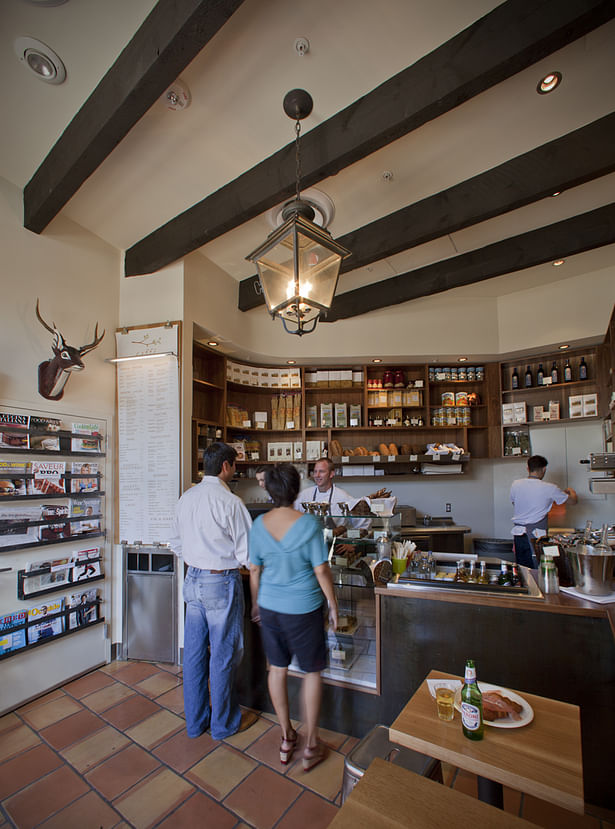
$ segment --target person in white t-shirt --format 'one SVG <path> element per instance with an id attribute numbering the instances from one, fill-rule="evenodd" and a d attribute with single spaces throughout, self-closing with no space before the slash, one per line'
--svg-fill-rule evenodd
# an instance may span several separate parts
<path id="1" fill-rule="evenodd" d="M 332 517 L 331 521 L 334 526 L 334 535 L 344 535 L 348 527 L 359 529 L 368 529 L 371 525 L 370 518 L 352 517 L 343 517 L 341 504 L 346 504 L 349 510 L 353 508 L 360 499 L 355 498 L 334 483 L 335 469 L 333 462 L 328 458 L 321 458 L 315 463 L 312 475 L 314 480 L 314 485 L 305 489 L 300 492 L 294 505 L 294 509 L 304 512 L 303 502 L 328 502 Z"/>
<path id="2" fill-rule="evenodd" d="M 559 505 L 565 503 L 576 504 L 578 499 L 575 490 L 569 487 L 562 490 L 557 485 L 543 481 L 548 462 L 543 456 L 535 455 L 530 457 L 527 464 L 528 478 L 515 480 L 511 487 L 510 497 L 514 508 L 512 533 L 514 541 L 515 558 L 518 564 L 536 568 L 537 564 L 532 541 L 547 534 L 548 514 L 554 502 Z"/>

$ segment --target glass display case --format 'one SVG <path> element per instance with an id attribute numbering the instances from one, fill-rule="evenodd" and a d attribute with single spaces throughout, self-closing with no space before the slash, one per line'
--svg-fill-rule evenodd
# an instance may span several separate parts
<path id="1" fill-rule="evenodd" d="M 400 538 L 401 518 L 400 514 L 384 515 L 366 511 L 361 515 L 343 509 L 331 511 L 314 507 L 313 512 L 318 515 L 323 525 L 323 531 L 329 551 L 329 558 L 338 605 L 338 631 L 327 630 L 328 662 L 323 678 L 365 689 L 377 689 L 378 664 L 375 597 L 374 588 L 376 584 L 385 585 L 392 575 L 391 557 L 391 543 Z"/>

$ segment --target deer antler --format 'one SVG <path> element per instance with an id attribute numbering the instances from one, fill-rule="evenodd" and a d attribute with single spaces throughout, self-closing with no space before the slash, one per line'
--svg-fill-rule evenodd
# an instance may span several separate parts
<path id="1" fill-rule="evenodd" d="M 102 334 L 98 338 L 98 323 L 97 321 L 95 328 L 94 340 L 89 344 L 83 346 L 79 348 L 80 355 L 83 355 L 94 349 L 102 340 L 107 330 L 103 330 Z"/>
<path id="2" fill-rule="evenodd" d="M 52 328 L 45 322 L 40 313 L 39 308 L 39 298 L 37 298 L 36 313 L 37 317 L 43 326 L 51 333 L 57 336 L 58 332 L 54 321 Z"/>

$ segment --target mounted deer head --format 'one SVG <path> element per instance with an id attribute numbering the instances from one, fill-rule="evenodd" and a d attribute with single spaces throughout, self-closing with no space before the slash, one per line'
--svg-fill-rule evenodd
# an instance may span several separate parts
<path id="1" fill-rule="evenodd" d="M 55 400 L 62 398 L 65 385 L 72 372 L 81 370 L 85 367 L 81 357 L 99 345 L 105 335 L 105 331 L 98 337 L 98 323 L 96 323 L 94 339 L 91 343 L 78 348 L 68 345 L 54 323 L 52 328 L 44 321 L 39 312 L 39 301 L 37 297 L 36 315 L 41 324 L 54 336 L 52 347 L 54 357 L 39 364 L 38 369 L 38 393 L 46 399 Z"/>

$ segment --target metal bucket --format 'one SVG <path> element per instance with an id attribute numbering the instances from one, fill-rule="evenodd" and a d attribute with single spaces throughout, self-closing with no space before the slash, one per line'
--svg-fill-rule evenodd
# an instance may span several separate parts
<path id="1" fill-rule="evenodd" d="M 593 596 L 606 596 L 613 592 L 613 573 L 615 561 L 615 553 L 607 554 L 592 553 L 593 546 L 585 545 L 571 546 L 565 549 L 572 567 L 574 583 L 577 590 L 585 594 Z"/>

